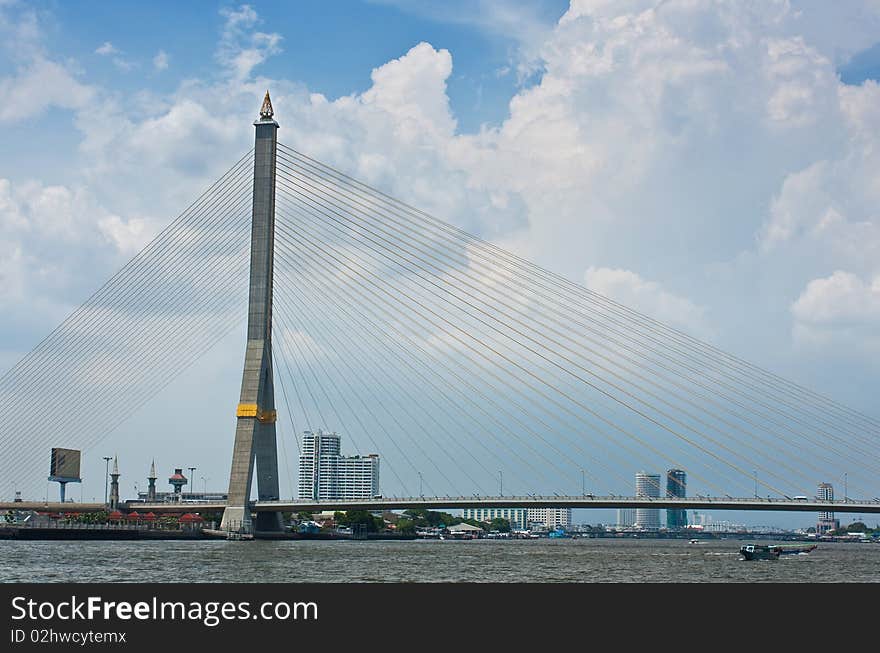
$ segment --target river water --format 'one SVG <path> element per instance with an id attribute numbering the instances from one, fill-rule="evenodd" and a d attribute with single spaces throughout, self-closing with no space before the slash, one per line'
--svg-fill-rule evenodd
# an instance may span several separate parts
<path id="1" fill-rule="evenodd" d="M 880 544 L 822 543 L 811 554 L 785 556 L 776 561 L 742 561 L 737 550 L 746 541 L 712 540 L 690 545 L 686 540 L 569 539 L 565 540 L 381 541 L 266 541 L 240 542 L 212 541 L 98 542 L 0 541 L 0 579 L 6 582 L 518 582 L 880 582 Z"/>

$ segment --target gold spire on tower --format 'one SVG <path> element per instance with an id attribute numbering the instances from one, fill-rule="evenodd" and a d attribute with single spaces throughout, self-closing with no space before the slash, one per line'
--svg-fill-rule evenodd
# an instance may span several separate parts
<path id="1" fill-rule="evenodd" d="M 274 114 L 270 98 L 269 92 L 267 89 L 265 96 L 260 112 L 260 116 L 261 120 L 271 120 Z"/>

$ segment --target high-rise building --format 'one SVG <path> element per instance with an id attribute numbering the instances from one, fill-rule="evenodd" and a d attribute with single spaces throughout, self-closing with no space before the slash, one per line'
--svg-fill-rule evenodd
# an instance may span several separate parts
<path id="1" fill-rule="evenodd" d="M 635 475 L 636 487 L 636 498 L 660 498 L 660 476 L 656 474 L 649 474 L 645 472 L 640 472 Z M 649 530 L 657 530 L 660 526 L 659 508 L 637 508 L 636 513 L 635 527 Z"/>
<path id="2" fill-rule="evenodd" d="M 341 449 L 341 437 L 335 433 L 325 433 L 318 429 L 317 433 L 306 431 L 303 438 L 299 464 L 298 496 L 302 499 L 310 499 L 319 500 L 336 498 L 336 487 L 337 465 Z"/>
<path id="3" fill-rule="evenodd" d="M 570 526 L 572 522 L 572 514 L 570 508 L 528 508 L 526 516 L 528 524 L 541 524 L 550 530 L 554 530 L 558 528 L 566 528 Z"/>
<path id="4" fill-rule="evenodd" d="M 839 520 L 835 519 L 833 512 L 819 512 L 816 530 L 818 534 L 824 534 L 839 528 Z M 832 484 L 823 482 L 818 485 L 817 492 L 817 499 L 820 501 L 833 501 L 834 497 L 834 493 Z"/>
<path id="5" fill-rule="evenodd" d="M 463 518 L 484 522 L 488 522 L 496 518 L 502 518 L 508 520 L 512 529 L 523 529 L 527 528 L 527 510 L 524 508 L 480 508 L 467 508 L 463 509 Z"/>
<path id="6" fill-rule="evenodd" d="M 341 455 L 341 436 L 335 433 L 305 431 L 299 461 L 299 472 L 298 495 L 300 499 L 327 500 L 371 498 L 379 495 L 379 456 L 375 454 L 347 457 Z"/>
<path id="7" fill-rule="evenodd" d="M 619 508 L 617 511 L 617 527 L 622 528 L 629 528 L 634 526 L 636 518 L 636 511 L 632 508 Z"/>
<path id="8" fill-rule="evenodd" d="M 686 498 L 686 471 L 679 469 L 671 469 L 667 471 L 666 498 Z M 674 530 L 679 530 L 687 526 L 687 517 L 685 509 L 667 509 L 666 514 L 666 521 L 667 529 Z"/>
<path id="9" fill-rule="evenodd" d="M 368 454 L 370 455 L 348 457 L 340 456 L 337 463 L 337 498 L 342 499 L 371 498 L 379 495 L 379 454 Z"/>

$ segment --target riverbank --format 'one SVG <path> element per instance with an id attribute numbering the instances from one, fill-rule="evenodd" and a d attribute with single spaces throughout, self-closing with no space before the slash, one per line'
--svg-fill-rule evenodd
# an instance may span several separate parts
<path id="1" fill-rule="evenodd" d="M 73 527 L 69 528 L 59 527 L 1 526 L 0 531 L 0 540 L 56 541 L 69 540 L 73 541 L 92 540 L 106 541 L 111 540 L 121 541 L 142 540 L 194 540 L 205 539 L 202 533 L 197 530 L 179 530 L 121 527 Z"/>

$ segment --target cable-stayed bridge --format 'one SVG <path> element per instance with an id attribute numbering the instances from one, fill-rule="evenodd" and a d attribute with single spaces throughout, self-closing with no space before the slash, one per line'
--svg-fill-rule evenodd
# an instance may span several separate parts
<path id="1" fill-rule="evenodd" d="M 877 511 L 880 422 L 529 262 L 277 141 L 277 124 L 268 97 L 256 122 L 256 146 L 0 379 L 2 457 L 0 500 L 18 491 L 38 497 L 50 446 L 78 447 L 87 453 L 119 431 L 121 425 L 247 320 L 246 356 L 239 405 L 229 412 L 234 440 L 226 436 L 204 445 L 231 450 L 227 523 L 246 523 L 257 514 L 257 528 L 276 529 L 278 511 L 372 505 L 374 507 L 465 506 L 664 507 L 677 493 L 700 497 L 683 499 L 688 508 Z M 341 433 L 354 454 L 379 454 L 382 466 L 383 499 L 282 500 L 282 486 L 295 476 L 287 453 L 302 455 L 300 432 L 320 429 Z M 670 498 L 632 497 L 635 472 L 655 470 L 682 486 L 661 488 Z M 818 483 L 843 481 L 843 501 L 794 500 L 815 495 Z M 688 488 L 664 470 L 684 470 Z"/>
<path id="2" fill-rule="evenodd" d="M 799 500 L 784 498 L 689 497 L 685 498 L 664 497 L 652 498 L 625 496 L 566 496 L 556 494 L 548 496 L 493 496 L 381 497 L 358 499 L 319 501 L 305 499 L 274 501 L 255 501 L 250 504 L 254 513 L 269 512 L 313 513 L 329 510 L 356 510 L 377 511 L 403 509 L 420 509 L 503 508 L 667 509 L 671 510 L 700 509 L 815 512 L 880 513 L 880 498 L 871 501 L 847 500 Z M 178 514 L 184 511 L 223 511 L 227 502 L 200 501 L 177 503 L 171 502 L 149 503 L 134 501 L 121 504 L 124 508 L 145 512 Z M 71 511 L 70 503 L 36 501 L 32 502 L 0 502 L 0 510 L 23 509 L 56 512 Z M 79 512 L 98 512 L 106 510 L 106 503 L 79 503 L 74 506 Z"/>

